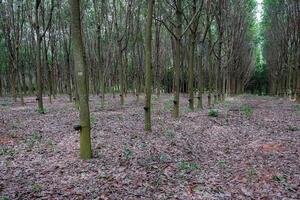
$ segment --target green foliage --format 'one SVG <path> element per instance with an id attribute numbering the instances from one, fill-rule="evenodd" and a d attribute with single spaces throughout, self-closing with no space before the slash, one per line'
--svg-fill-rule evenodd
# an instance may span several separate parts
<path id="1" fill-rule="evenodd" d="M 165 102 L 164 103 L 164 110 L 166 111 L 167 110 L 171 110 L 173 107 L 173 99 L 170 99 Z"/>
<path id="2" fill-rule="evenodd" d="M 287 177 L 283 175 L 273 175 L 272 178 L 272 180 L 279 182 L 286 182 L 287 181 Z"/>
<path id="3" fill-rule="evenodd" d="M 222 103 L 225 108 L 228 108 L 230 106 L 230 102 L 225 100 L 226 101 L 222 101 L 224 102 Z"/>
<path id="4" fill-rule="evenodd" d="M 288 128 L 289 131 L 300 131 L 300 128 L 293 126 L 290 125 Z"/>
<path id="5" fill-rule="evenodd" d="M 244 115 L 248 118 L 250 118 L 253 114 L 254 111 L 251 105 L 245 104 L 246 105 L 242 105 L 241 109 Z"/>
<path id="6" fill-rule="evenodd" d="M 151 98 L 151 102 L 157 101 L 159 99 L 157 95 L 152 95 Z"/>
<path id="7" fill-rule="evenodd" d="M 295 108 L 295 110 L 296 114 L 300 115 L 300 105 L 296 105 Z"/>
<path id="8" fill-rule="evenodd" d="M 126 147 L 127 148 L 124 148 L 123 152 L 123 156 L 124 156 L 126 160 L 128 160 L 134 157 L 134 155 L 135 155 L 133 151 Z"/>
<path id="9" fill-rule="evenodd" d="M 17 138 L 17 134 L 14 132 L 12 132 L 9 134 L 11 138 Z"/>
<path id="10" fill-rule="evenodd" d="M 184 161 L 183 162 L 179 162 L 177 165 L 177 168 L 181 170 L 188 171 L 190 171 L 195 170 L 200 168 L 200 165 L 194 162 Z"/>
<path id="11" fill-rule="evenodd" d="M 160 153 L 159 157 L 159 161 L 162 163 L 165 163 L 168 159 L 168 155 L 164 153 Z"/>
<path id="12" fill-rule="evenodd" d="M 209 109 L 208 112 L 208 116 L 213 117 L 218 117 L 219 113 L 220 112 L 216 109 Z"/>
<path id="13" fill-rule="evenodd" d="M 8 197 L 4 196 L 0 198 L 2 199 L 0 200 L 10 200 Z"/>
<path id="14" fill-rule="evenodd" d="M 6 147 L 4 146 L 0 146 L 0 156 L 13 156 L 17 153 L 16 152 L 13 148 Z"/>
<path id="15" fill-rule="evenodd" d="M 34 132 L 26 139 L 25 143 L 26 141 L 28 150 L 31 150 L 36 143 L 40 141 L 41 141 L 42 136 L 39 134 Z"/>
<path id="16" fill-rule="evenodd" d="M 74 104 L 75 104 L 75 108 L 79 111 L 80 111 L 80 106 L 79 101 L 75 101 Z"/>
<path id="17" fill-rule="evenodd" d="M 43 114 L 46 113 L 46 109 L 44 107 L 43 109 L 39 108 L 38 107 L 37 111 L 39 114 Z"/>
<path id="18" fill-rule="evenodd" d="M 42 190 L 43 189 L 41 185 L 37 184 L 33 184 L 32 187 L 32 191 L 35 192 L 41 192 Z"/>
<path id="19" fill-rule="evenodd" d="M 247 169 L 246 172 L 247 175 L 249 179 L 251 179 L 255 177 L 256 175 L 257 177 L 257 172 L 255 168 L 251 167 Z"/>
<path id="20" fill-rule="evenodd" d="M 226 161 L 224 160 L 220 160 L 219 159 L 218 164 L 221 168 L 225 168 L 226 164 Z"/>
<path id="21" fill-rule="evenodd" d="M 91 125 L 95 125 L 97 120 L 95 116 L 91 115 L 90 117 L 90 121 Z"/>

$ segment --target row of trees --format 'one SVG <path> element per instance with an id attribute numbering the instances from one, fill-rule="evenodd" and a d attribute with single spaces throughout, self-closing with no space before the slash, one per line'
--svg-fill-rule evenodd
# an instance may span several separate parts
<path id="1" fill-rule="evenodd" d="M 300 5 L 298 0 L 264 0 L 264 15 L 262 24 L 262 28 L 264 36 L 264 56 L 268 69 L 269 84 L 270 94 L 275 95 L 289 95 L 296 96 L 298 102 L 300 102 Z"/>
<path id="2" fill-rule="evenodd" d="M 191 0 L 187 1 L 179 0 L 159 0 L 155 1 L 123 0 L 107 0 L 103 1 L 89 0 L 69 0 L 70 4 L 64 1 L 44 0 L 20 1 L 8 0 L 1 3 L 1 39 L 1 58 L 0 95 L 6 95 L 11 94 L 15 100 L 19 97 L 24 105 L 23 95 L 37 93 L 38 111 L 44 114 L 43 96 L 47 94 L 50 100 L 58 94 L 68 94 L 70 101 L 74 99 L 80 103 L 80 124 L 78 128 L 81 132 L 81 158 L 88 158 L 92 155 L 91 151 L 88 94 L 100 95 L 103 107 L 107 92 L 114 97 L 117 92 L 120 97 L 120 105 L 124 104 L 127 93 L 134 92 L 138 100 L 143 90 L 146 94 L 145 111 L 145 130 L 151 130 L 151 93 L 155 92 L 158 97 L 161 92 L 173 92 L 173 117 L 179 117 L 180 92 L 187 92 L 189 97 L 188 107 L 193 111 L 196 98 L 198 108 L 203 108 L 202 95 L 207 92 L 209 106 L 225 98 L 225 94 L 235 94 L 243 92 L 255 68 L 255 21 L 254 17 L 255 1 L 251 0 L 230 1 L 224 0 Z"/>
<path id="3" fill-rule="evenodd" d="M 245 0 L 234 2 L 222 0 L 184 1 L 177 0 L 171 1 L 161 1 L 157 0 L 153 13 L 154 24 L 152 31 L 154 35 L 153 44 L 153 70 L 152 89 L 159 95 L 161 91 L 174 93 L 175 116 L 178 116 L 179 92 L 189 92 L 189 108 L 194 109 L 194 95 L 197 91 L 198 107 L 202 106 L 201 96 L 204 91 L 208 92 L 210 98 L 220 99 L 226 93 L 238 93 L 242 92 L 253 71 L 255 59 L 253 40 L 254 12 L 255 4 L 254 0 Z M 48 95 L 50 99 L 61 93 L 68 94 L 71 99 L 77 96 L 74 72 L 74 60 L 71 56 L 70 29 L 70 13 L 67 2 L 63 1 L 46 0 L 22 1 L 7 0 L 1 3 L 1 46 L 5 49 L 1 53 L 1 95 L 10 94 L 15 98 L 34 93 L 38 93 L 39 110 L 43 111 L 42 95 Z M 103 102 L 107 93 L 120 93 L 120 103 L 124 105 L 124 98 L 128 92 L 133 92 L 138 96 L 145 88 L 145 50 L 146 2 L 134 0 L 109 0 L 103 1 L 81 0 L 81 18 L 83 39 L 85 49 L 84 53 L 88 68 L 90 94 L 100 94 Z"/>

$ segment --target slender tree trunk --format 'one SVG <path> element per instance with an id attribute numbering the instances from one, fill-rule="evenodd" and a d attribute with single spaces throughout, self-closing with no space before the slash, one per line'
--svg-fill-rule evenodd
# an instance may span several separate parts
<path id="1" fill-rule="evenodd" d="M 296 78 L 296 99 L 297 103 L 299 103 L 300 105 L 300 66 L 298 66 L 297 73 L 298 74 Z"/>
<path id="2" fill-rule="evenodd" d="M 90 131 L 90 122 L 89 99 L 87 86 L 88 80 L 88 76 L 84 59 L 84 51 L 82 39 L 81 30 L 80 9 L 79 0 L 69 0 L 71 12 L 72 41 L 73 45 L 75 68 L 76 79 L 77 83 L 77 87 L 79 96 L 80 112 L 80 159 L 88 159 L 92 158 L 92 153 Z"/>
<path id="3" fill-rule="evenodd" d="M 208 72 L 209 78 L 208 76 L 209 81 L 208 86 L 208 106 L 210 107 L 212 104 L 212 87 L 213 83 L 212 76 L 213 72 L 212 74 L 213 69 L 212 62 L 211 50 L 212 46 L 212 39 L 211 28 L 209 28 L 208 33 L 209 36 L 208 41 L 208 54 L 207 52 L 208 60 Z"/>
<path id="4" fill-rule="evenodd" d="M 181 37 L 182 17 L 182 13 L 181 0 L 177 0 L 176 19 L 175 36 L 175 49 L 174 68 L 174 100 L 173 102 L 174 106 L 173 110 L 173 114 L 175 118 L 179 117 L 179 112 L 180 92 L 180 75 L 181 55 Z"/>
<path id="5" fill-rule="evenodd" d="M 199 86 L 198 91 L 198 106 L 197 104 L 198 109 L 203 109 L 203 98 L 202 98 L 204 90 L 204 72 L 202 58 L 203 60 L 203 43 L 200 43 L 199 48 L 200 48 L 199 53 L 200 53 L 199 60 L 199 83 L 198 88 Z"/>
<path id="6" fill-rule="evenodd" d="M 44 113 L 43 100 L 43 84 L 41 60 L 41 46 L 42 38 L 40 33 L 39 20 L 39 7 L 41 2 L 38 0 L 36 0 L 35 11 L 35 24 L 36 40 L 36 44 L 35 42 L 36 48 L 35 47 L 36 51 L 36 76 L 37 92 L 38 110 L 38 112 L 42 114 Z"/>
<path id="7" fill-rule="evenodd" d="M 160 97 L 161 83 L 161 74 L 160 57 L 160 30 L 161 24 L 158 22 L 156 22 L 155 25 L 156 28 L 155 33 L 155 40 L 156 46 L 155 51 L 156 49 L 155 59 L 156 71 L 157 75 L 156 82 L 156 89 L 157 89 L 156 93 L 158 98 Z M 160 12 L 159 9 L 158 12 Z"/>
<path id="8" fill-rule="evenodd" d="M 145 55 L 146 63 L 146 72 L 145 77 L 146 75 L 145 82 L 146 95 L 145 100 L 145 130 L 147 131 L 151 131 L 151 102 L 152 82 L 152 22 L 153 8 L 154 0 L 148 0 L 148 13 L 147 17 L 146 34 L 146 57 Z"/>
<path id="9" fill-rule="evenodd" d="M 0 69 L 0 96 L 1 98 L 3 95 L 3 85 L 2 80 L 3 82 L 2 78 L 2 74 L 1 73 L 2 73 Z"/>

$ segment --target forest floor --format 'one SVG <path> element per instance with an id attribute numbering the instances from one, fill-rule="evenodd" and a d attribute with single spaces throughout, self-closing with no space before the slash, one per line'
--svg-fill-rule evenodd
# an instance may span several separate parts
<path id="1" fill-rule="evenodd" d="M 217 117 L 208 116 L 209 109 L 191 112 L 186 107 L 188 98 L 182 97 L 181 115 L 180 119 L 173 119 L 170 111 L 172 107 L 171 95 L 164 95 L 159 99 L 153 97 L 153 130 L 150 134 L 143 131 L 143 97 L 138 104 L 133 96 L 128 96 L 124 107 L 120 108 L 118 99 L 108 99 L 103 110 L 98 97 L 91 97 L 91 111 L 92 139 L 94 159 L 82 162 L 79 158 L 79 133 L 73 130 L 73 125 L 78 124 L 78 112 L 73 103 L 69 103 L 67 97 L 58 97 L 51 105 L 45 97 L 46 115 L 37 114 L 35 97 L 25 99 L 26 103 L 24 107 L 5 98 L 0 99 L 0 198 L 15 199 L 119 199 L 264 199 L 300 199 L 300 106 L 286 98 L 261 97 L 245 95 L 227 99 L 213 107 L 218 110 Z"/>

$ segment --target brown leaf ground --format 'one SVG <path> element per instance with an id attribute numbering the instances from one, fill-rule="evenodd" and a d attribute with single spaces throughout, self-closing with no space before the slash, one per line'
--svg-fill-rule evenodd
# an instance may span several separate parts
<path id="1" fill-rule="evenodd" d="M 214 106 L 219 112 L 218 117 L 208 117 L 208 107 L 201 111 L 189 112 L 186 97 L 182 97 L 181 116 L 178 120 L 171 117 L 172 102 L 170 96 L 165 95 L 158 99 L 153 97 L 153 130 L 151 134 L 143 131 L 143 98 L 138 104 L 132 96 L 128 96 L 124 108 L 119 107 L 118 99 L 107 99 L 105 108 L 101 108 L 100 100 L 96 97 L 91 97 L 91 106 L 92 138 L 94 153 L 94 160 L 82 161 L 78 158 L 79 144 L 79 133 L 73 130 L 73 125 L 78 123 L 78 112 L 73 104 L 68 102 L 67 97 L 58 97 L 51 105 L 45 97 L 46 115 L 41 115 L 36 112 L 35 97 L 27 98 L 25 107 L 12 103 L 10 99 L 0 99 L 0 197 L 7 197 L 11 199 L 151 199 L 300 199 L 300 106 L 287 99 L 266 97 L 244 96 L 229 98 L 225 102 Z"/>

